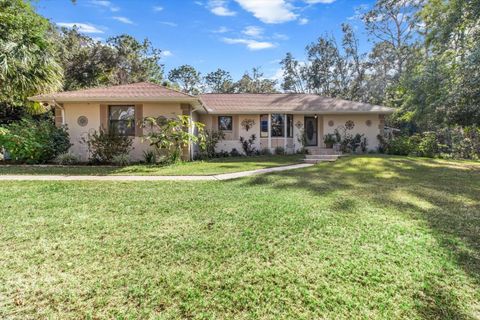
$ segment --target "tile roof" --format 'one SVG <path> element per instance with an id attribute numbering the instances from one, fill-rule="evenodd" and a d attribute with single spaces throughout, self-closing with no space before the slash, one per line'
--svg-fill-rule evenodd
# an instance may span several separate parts
<path id="1" fill-rule="evenodd" d="M 30 100 L 37 101 L 57 100 L 58 101 L 88 101 L 117 100 L 134 100 L 141 101 L 142 99 L 149 100 L 153 100 L 172 99 L 176 98 L 185 99 L 196 99 L 195 97 L 157 84 L 145 82 L 105 87 L 101 87 L 71 91 L 62 92 L 50 94 L 40 95 L 30 97 Z"/>
<path id="2" fill-rule="evenodd" d="M 218 114 L 267 113 L 279 112 L 302 113 L 392 113 L 393 109 L 381 106 L 338 99 L 328 98 L 313 94 L 203 94 L 196 97 L 157 84 L 146 82 L 86 89 L 33 96 L 28 99 L 35 101 L 49 101 L 54 100 L 58 102 L 71 101 L 75 102 L 92 101 L 123 101 L 127 102 L 146 101 L 184 101 L 196 103 L 200 101 L 208 113 Z"/>
<path id="3" fill-rule="evenodd" d="M 297 94 L 292 93 L 288 94 L 206 94 L 200 95 L 200 99 L 208 113 L 221 114 L 221 113 L 228 114 L 272 112 L 311 113 L 382 113 L 386 114 L 391 113 L 395 110 L 387 107 L 339 99 L 328 98 L 313 94 Z"/>

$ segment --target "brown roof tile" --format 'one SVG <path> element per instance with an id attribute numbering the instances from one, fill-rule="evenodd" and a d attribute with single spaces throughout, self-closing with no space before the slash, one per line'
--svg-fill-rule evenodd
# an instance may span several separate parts
<path id="1" fill-rule="evenodd" d="M 184 99 L 195 99 L 195 97 L 157 84 L 145 82 L 144 82 L 130 84 L 86 89 L 62 92 L 51 94 L 39 95 L 30 97 L 30 100 L 37 101 L 45 101 L 54 99 L 58 101 L 90 101 L 113 100 L 136 100 L 141 101 L 142 99 L 149 100 L 154 100 L 171 99 L 175 98 Z"/>
<path id="2" fill-rule="evenodd" d="M 381 106 L 339 99 L 328 98 L 313 94 L 295 94 L 206 94 L 200 95 L 200 99 L 208 113 L 221 114 L 258 113 L 267 112 L 316 113 L 392 113 L 393 109 Z"/>

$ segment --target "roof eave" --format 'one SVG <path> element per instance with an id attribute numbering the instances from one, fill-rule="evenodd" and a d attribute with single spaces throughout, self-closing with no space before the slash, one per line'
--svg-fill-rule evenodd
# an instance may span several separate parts
<path id="1" fill-rule="evenodd" d="M 387 115 L 395 112 L 392 110 L 382 110 L 360 111 L 299 111 L 277 110 L 270 110 L 248 111 L 230 111 L 226 110 L 222 111 L 207 109 L 207 114 L 218 115 L 232 114 L 234 115 L 253 114 L 276 113 L 300 114 L 322 115 L 353 114 L 383 114 Z"/>
<path id="2" fill-rule="evenodd" d="M 91 97 L 87 98 L 69 97 L 64 98 L 60 97 L 52 96 L 34 96 L 28 98 L 28 100 L 38 102 L 44 102 L 55 101 L 60 103 L 65 102 L 184 102 L 193 103 L 198 102 L 198 99 L 194 97 L 136 97 Z"/>

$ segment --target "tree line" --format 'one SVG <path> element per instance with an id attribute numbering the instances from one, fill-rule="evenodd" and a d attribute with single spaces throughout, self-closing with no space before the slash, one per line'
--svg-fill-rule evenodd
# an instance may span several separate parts
<path id="1" fill-rule="evenodd" d="M 27 104 L 26 97 L 41 93 L 147 81 L 155 82 L 193 94 L 205 92 L 226 93 L 270 93 L 279 91 L 316 94 L 389 106 L 398 110 L 389 120 L 390 124 L 412 132 L 432 130 L 453 125 L 468 126 L 480 124 L 480 11 L 480 0 L 377 0 L 374 6 L 367 11 L 358 14 L 367 31 L 371 49 L 367 52 L 360 51 L 360 40 L 352 26 L 345 23 L 341 25 L 343 35 L 341 40 L 326 34 L 305 46 L 305 56 L 299 59 L 288 52 L 280 62 L 284 79 L 280 82 L 266 78 L 258 67 L 248 71 L 238 80 L 234 80 L 229 72 L 220 68 L 204 75 L 190 65 L 186 64 L 173 69 L 165 75 L 161 50 L 154 47 L 148 39 L 141 41 L 125 34 L 109 38 L 103 43 L 81 33 L 76 29 L 58 28 L 35 11 L 30 2 L 22 0 L 0 0 L 0 117 Z"/>
<path id="2" fill-rule="evenodd" d="M 389 106 L 394 108 L 398 111 L 389 119 L 391 124 L 411 132 L 434 130 L 454 125 L 469 126 L 480 124 L 480 0 L 377 0 L 373 8 L 358 15 L 365 27 L 372 47 L 369 52 L 360 52 L 358 38 L 350 25 L 342 24 L 343 38 L 339 41 L 330 35 L 321 36 L 314 42 L 306 46 L 305 56 L 302 60 L 295 59 L 291 53 L 287 53 L 281 63 L 284 77 L 282 88 L 288 92 L 306 92 Z"/>

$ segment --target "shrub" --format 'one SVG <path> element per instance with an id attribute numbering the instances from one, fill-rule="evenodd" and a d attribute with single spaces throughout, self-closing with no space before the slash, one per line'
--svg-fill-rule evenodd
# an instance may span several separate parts
<path id="1" fill-rule="evenodd" d="M 299 143 L 301 147 L 298 152 L 298 153 L 303 154 L 308 154 L 308 149 L 306 148 L 307 142 L 307 138 L 306 134 L 304 130 L 301 130 L 299 135 L 298 133 L 297 136 L 297 140 Z"/>
<path id="2" fill-rule="evenodd" d="M 201 157 L 204 158 L 212 158 L 216 156 L 216 152 L 215 150 L 217 145 L 220 141 L 224 139 L 225 135 L 222 130 L 215 130 L 211 129 L 213 130 L 205 130 L 205 142 L 203 150 L 201 150 Z"/>
<path id="3" fill-rule="evenodd" d="M 336 135 L 331 133 L 324 135 L 324 144 L 325 144 L 327 148 L 332 148 L 335 143 L 337 143 Z"/>
<path id="4" fill-rule="evenodd" d="M 124 153 L 122 154 L 118 154 L 112 157 L 112 163 L 119 166 L 125 166 L 129 164 L 130 162 L 129 155 Z"/>
<path id="5" fill-rule="evenodd" d="M 354 135 L 348 133 L 345 127 L 341 126 L 335 130 L 332 139 L 335 139 L 336 143 L 340 143 L 340 151 L 347 153 L 356 152 L 358 148 L 363 152 L 367 152 L 368 141 L 364 134 L 360 134 L 358 133 Z M 342 133 L 339 131 L 342 130 Z"/>
<path id="6" fill-rule="evenodd" d="M 58 155 L 54 160 L 55 163 L 59 165 L 70 165 L 75 164 L 79 162 L 79 160 L 77 156 L 71 153 L 67 152 L 68 153 L 63 153 Z"/>
<path id="7" fill-rule="evenodd" d="M 89 133 L 87 137 L 82 139 L 82 143 L 87 145 L 90 155 L 90 161 L 96 163 L 109 163 L 113 162 L 114 157 L 118 155 L 127 154 L 133 149 L 132 147 L 133 141 L 131 137 L 119 135 L 115 130 L 107 131 L 100 127 L 99 131 L 94 131 L 93 133 Z"/>
<path id="8" fill-rule="evenodd" d="M 285 148 L 281 146 L 277 146 L 274 150 L 275 155 L 284 155 L 285 153 Z"/>
<path id="9" fill-rule="evenodd" d="M 156 155 L 154 151 L 150 150 L 146 151 L 144 151 L 143 154 L 144 159 L 145 163 L 150 164 L 156 164 L 157 160 L 156 159 Z"/>
<path id="10" fill-rule="evenodd" d="M 380 145 L 379 150 L 384 149 L 386 153 L 400 155 L 410 155 L 428 157 L 434 157 L 438 156 L 443 158 L 462 159 L 479 159 L 480 155 L 480 129 L 476 127 L 467 127 L 465 128 L 458 127 L 454 128 L 447 128 L 434 132 L 430 132 L 418 133 L 411 136 L 401 136 L 388 140 L 379 136 Z"/>
<path id="11" fill-rule="evenodd" d="M 222 150 L 219 152 L 215 153 L 215 157 L 218 158 L 225 158 L 230 156 L 231 155 L 227 152 L 223 150 Z"/>
<path id="12" fill-rule="evenodd" d="M 244 137 L 240 137 L 240 142 L 242 145 L 243 150 L 245 154 L 245 155 L 250 156 L 254 154 L 256 149 L 255 150 L 254 144 L 256 139 L 256 135 L 254 134 L 252 134 L 249 139 L 245 139 Z"/>
<path id="13" fill-rule="evenodd" d="M 421 135 L 417 138 L 417 136 L 411 136 L 411 143 L 414 148 L 414 152 L 417 156 L 430 157 L 432 158 L 439 153 L 439 147 L 437 139 L 436 134 L 432 132 L 428 132 Z"/>
<path id="14" fill-rule="evenodd" d="M 268 155 L 268 156 L 272 155 L 272 151 L 268 148 L 264 148 L 260 151 L 260 155 Z"/>
<path id="15" fill-rule="evenodd" d="M 159 118 L 149 117 L 145 118 L 143 122 L 143 126 L 150 129 L 145 139 L 150 142 L 150 146 L 154 147 L 158 155 L 167 158 L 162 162 L 169 163 L 173 163 L 179 161 L 184 148 L 187 147 L 190 142 L 198 143 L 201 150 L 205 150 L 205 143 L 204 124 L 192 121 L 190 117 L 185 115 L 179 115 L 174 118 L 157 117 Z M 197 131 L 197 135 L 192 133 L 195 128 Z"/>
<path id="16" fill-rule="evenodd" d="M 66 127 L 57 128 L 51 120 L 41 120 L 37 121 L 30 119 L 23 119 L 20 121 L 14 122 L 0 129 L 0 148 L 2 147 L 9 153 L 12 160 L 20 162 L 31 163 L 44 163 L 52 160 L 58 155 L 67 152 L 71 145 L 69 138 L 68 132 Z"/>
<path id="17" fill-rule="evenodd" d="M 444 129 L 439 136 L 439 145 L 444 157 L 445 154 L 450 154 L 452 158 L 461 159 L 469 159 L 478 160 L 480 157 L 480 127 L 471 126 L 463 128 L 459 127 Z"/>
<path id="18" fill-rule="evenodd" d="M 400 155 L 408 155 L 412 153 L 413 149 L 412 145 L 411 145 L 409 137 L 405 136 L 401 136 L 391 139 L 393 140 L 388 141 L 385 147 L 385 151 L 387 154 Z"/>
<path id="19" fill-rule="evenodd" d="M 241 156 L 241 153 L 235 148 L 233 148 L 230 152 L 230 156 L 235 157 Z"/>

